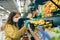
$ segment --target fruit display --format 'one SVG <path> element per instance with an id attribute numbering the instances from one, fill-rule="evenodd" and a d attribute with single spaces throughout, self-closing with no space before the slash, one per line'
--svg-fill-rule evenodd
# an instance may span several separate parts
<path id="1" fill-rule="evenodd" d="M 60 40 L 60 34 L 57 38 L 56 36 L 51 37 L 51 40 Z"/>
<path id="2" fill-rule="evenodd" d="M 39 24 L 42 25 L 46 22 L 43 20 L 39 20 Z"/>
<path id="3" fill-rule="evenodd" d="M 46 30 L 46 31 L 50 36 L 51 40 L 60 40 L 60 33 L 57 28 L 53 28 L 52 30 Z"/>
<path id="4" fill-rule="evenodd" d="M 35 11 L 34 14 L 35 15 L 39 18 L 49 17 L 53 16 L 53 13 L 52 12 L 57 10 L 58 9 L 57 6 L 50 1 L 47 1 L 49 2 L 45 2 L 47 3 L 43 5 L 38 5 L 38 9 L 37 10 L 39 11 Z M 57 5 L 60 5 L 60 2 L 58 0 L 54 0 L 52 1 L 56 2 Z"/>
<path id="5" fill-rule="evenodd" d="M 55 36 L 51 37 L 51 40 L 60 40 L 60 33 L 56 28 L 53 30 L 51 31 L 54 32 Z"/>
<path id="6" fill-rule="evenodd" d="M 60 0 L 58 4 L 60 7 Z"/>
<path id="7" fill-rule="evenodd" d="M 58 4 L 58 0 L 52 0 L 57 4 Z"/>
<path id="8" fill-rule="evenodd" d="M 37 25 L 38 24 L 42 25 L 46 22 L 43 20 L 38 20 L 34 21 L 29 21 L 32 23 Z"/>
<path id="9" fill-rule="evenodd" d="M 60 33 L 57 28 L 54 28 L 52 31 L 52 32 L 59 33 Z"/>
<path id="10" fill-rule="evenodd" d="M 60 40 L 60 37 L 52 37 L 51 40 Z"/>
<path id="11" fill-rule="evenodd" d="M 53 25 L 51 21 L 50 19 L 50 21 L 46 21 L 42 19 L 37 20 L 29 21 L 32 23 L 36 26 L 37 25 L 42 25 L 44 27 L 49 28 L 50 26 L 50 29 Z"/>
<path id="12" fill-rule="evenodd" d="M 50 5 L 50 12 L 57 10 L 57 8 L 51 1 L 49 5 Z"/>
<path id="13" fill-rule="evenodd" d="M 60 0 L 52 0 L 59 6 L 60 4 Z"/>
<path id="14" fill-rule="evenodd" d="M 41 14 L 44 14 L 46 18 L 47 17 L 51 17 L 53 13 L 50 13 L 57 10 L 59 8 L 55 7 L 57 6 L 55 5 L 50 1 L 48 1 L 44 6 L 45 11 L 41 10 L 44 12 Z M 54 2 L 57 2 L 57 0 L 54 0 Z M 59 5 L 60 3 L 60 2 L 58 3 Z"/>
<path id="15" fill-rule="evenodd" d="M 36 20 L 33 20 L 29 22 L 34 23 L 36 27 L 35 28 L 37 28 L 38 23 L 39 25 L 42 25 L 43 27 L 45 27 L 45 28 L 47 27 L 47 28 L 51 28 L 52 27 L 52 20 L 43 20 L 43 19 L 39 19 L 39 20 L 36 19 Z M 50 35 L 51 40 L 60 40 L 60 33 L 57 28 L 53 28 L 52 30 L 51 29 L 50 30 L 47 29 L 48 31 L 45 31 L 48 32 L 48 34 Z M 36 32 L 38 36 L 38 32 Z M 37 31 L 37 29 L 34 30 Z M 49 32 L 50 32 L 50 33 Z M 52 34 L 52 35 L 51 35 Z"/>

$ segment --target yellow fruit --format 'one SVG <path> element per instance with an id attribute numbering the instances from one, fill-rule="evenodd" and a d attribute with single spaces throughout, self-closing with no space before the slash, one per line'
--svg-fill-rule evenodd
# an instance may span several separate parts
<path id="1" fill-rule="evenodd" d="M 50 17 L 50 13 L 45 15 L 47 16 L 45 17 Z"/>
<path id="2" fill-rule="evenodd" d="M 34 24 L 35 27 L 38 25 Z"/>
<path id="3" fill-rule="evenodd" d="M 43 27 L 47 27 L 47 25 L 43 25 Z"/>
<path id="4" fill-rule="evenodd" d="M 56 8 L 57 7 L 53 6 L 49 8 L 52 10 L 56 10 Z"/>
<path id="5" fill-rule="evenodd" d="M 44 18 L 44 16 L 41 17 Z"/>
<path id="6" fill-rule="evenodd" d="M 58 3 L 59 7 L 60 5 L 60 0 Z"/>
<path id="7" fill-rule="evenodd" d="M 46 24 L 49 24 L 51 22 L 46 22 Z"/>
<path id="8" fill-rule="evenodd" d="M 51 25 L 53 24 L 49 24 L 49 27 L 53 26 Z"/>
<path id="9" fill-rule="evenodd" d="M 42 25 L 46 22 L 44 20 L 40 20 L 39 23 L 40 24 Z"/>
<path id="10" fill-rule="evenodd" d="M 34 24 L 38 24 L 37 21 L 33 21 Z"/>
<path id="11" fill-rule="evenodd" d="M 34 23 L 34 21 L 29 21 L 32 23 Z"/>
<path id="12" fill-rule="evenodd" d="M 52 0 L 57 4 L 58 2 L 58 0 Z"/>
<path id="13" fill-rule="evenodd" d="M 52 16 L 52 14 L 51 12 L 49 16 Z"/>

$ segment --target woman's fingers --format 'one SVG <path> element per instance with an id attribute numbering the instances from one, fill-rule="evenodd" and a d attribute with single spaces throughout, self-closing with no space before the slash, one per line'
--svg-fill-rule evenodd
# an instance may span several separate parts
<path id="1" fill-rule="evenodd" d="M 30 29 L 30 25 L 28 23 L 28 29 Z"/>

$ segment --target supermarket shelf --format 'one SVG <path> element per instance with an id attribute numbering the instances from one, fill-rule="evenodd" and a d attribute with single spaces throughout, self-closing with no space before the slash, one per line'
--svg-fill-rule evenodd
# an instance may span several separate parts
<path id="1" fill-rule="evenodd" d="M 54 27 L 58 27 L 56 26 L 60 25 L 60 16 L 51 16 L 53 17 L 44 18 L 44 20 L 52 20 L 53 22 Z"/>

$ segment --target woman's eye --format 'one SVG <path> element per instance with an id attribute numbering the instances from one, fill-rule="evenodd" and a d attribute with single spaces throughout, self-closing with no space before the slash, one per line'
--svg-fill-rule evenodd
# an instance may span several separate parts
<path id="1" fill-rule="evenodd" d="M 19 17 L 14 17 L 17 18 Z"/>

